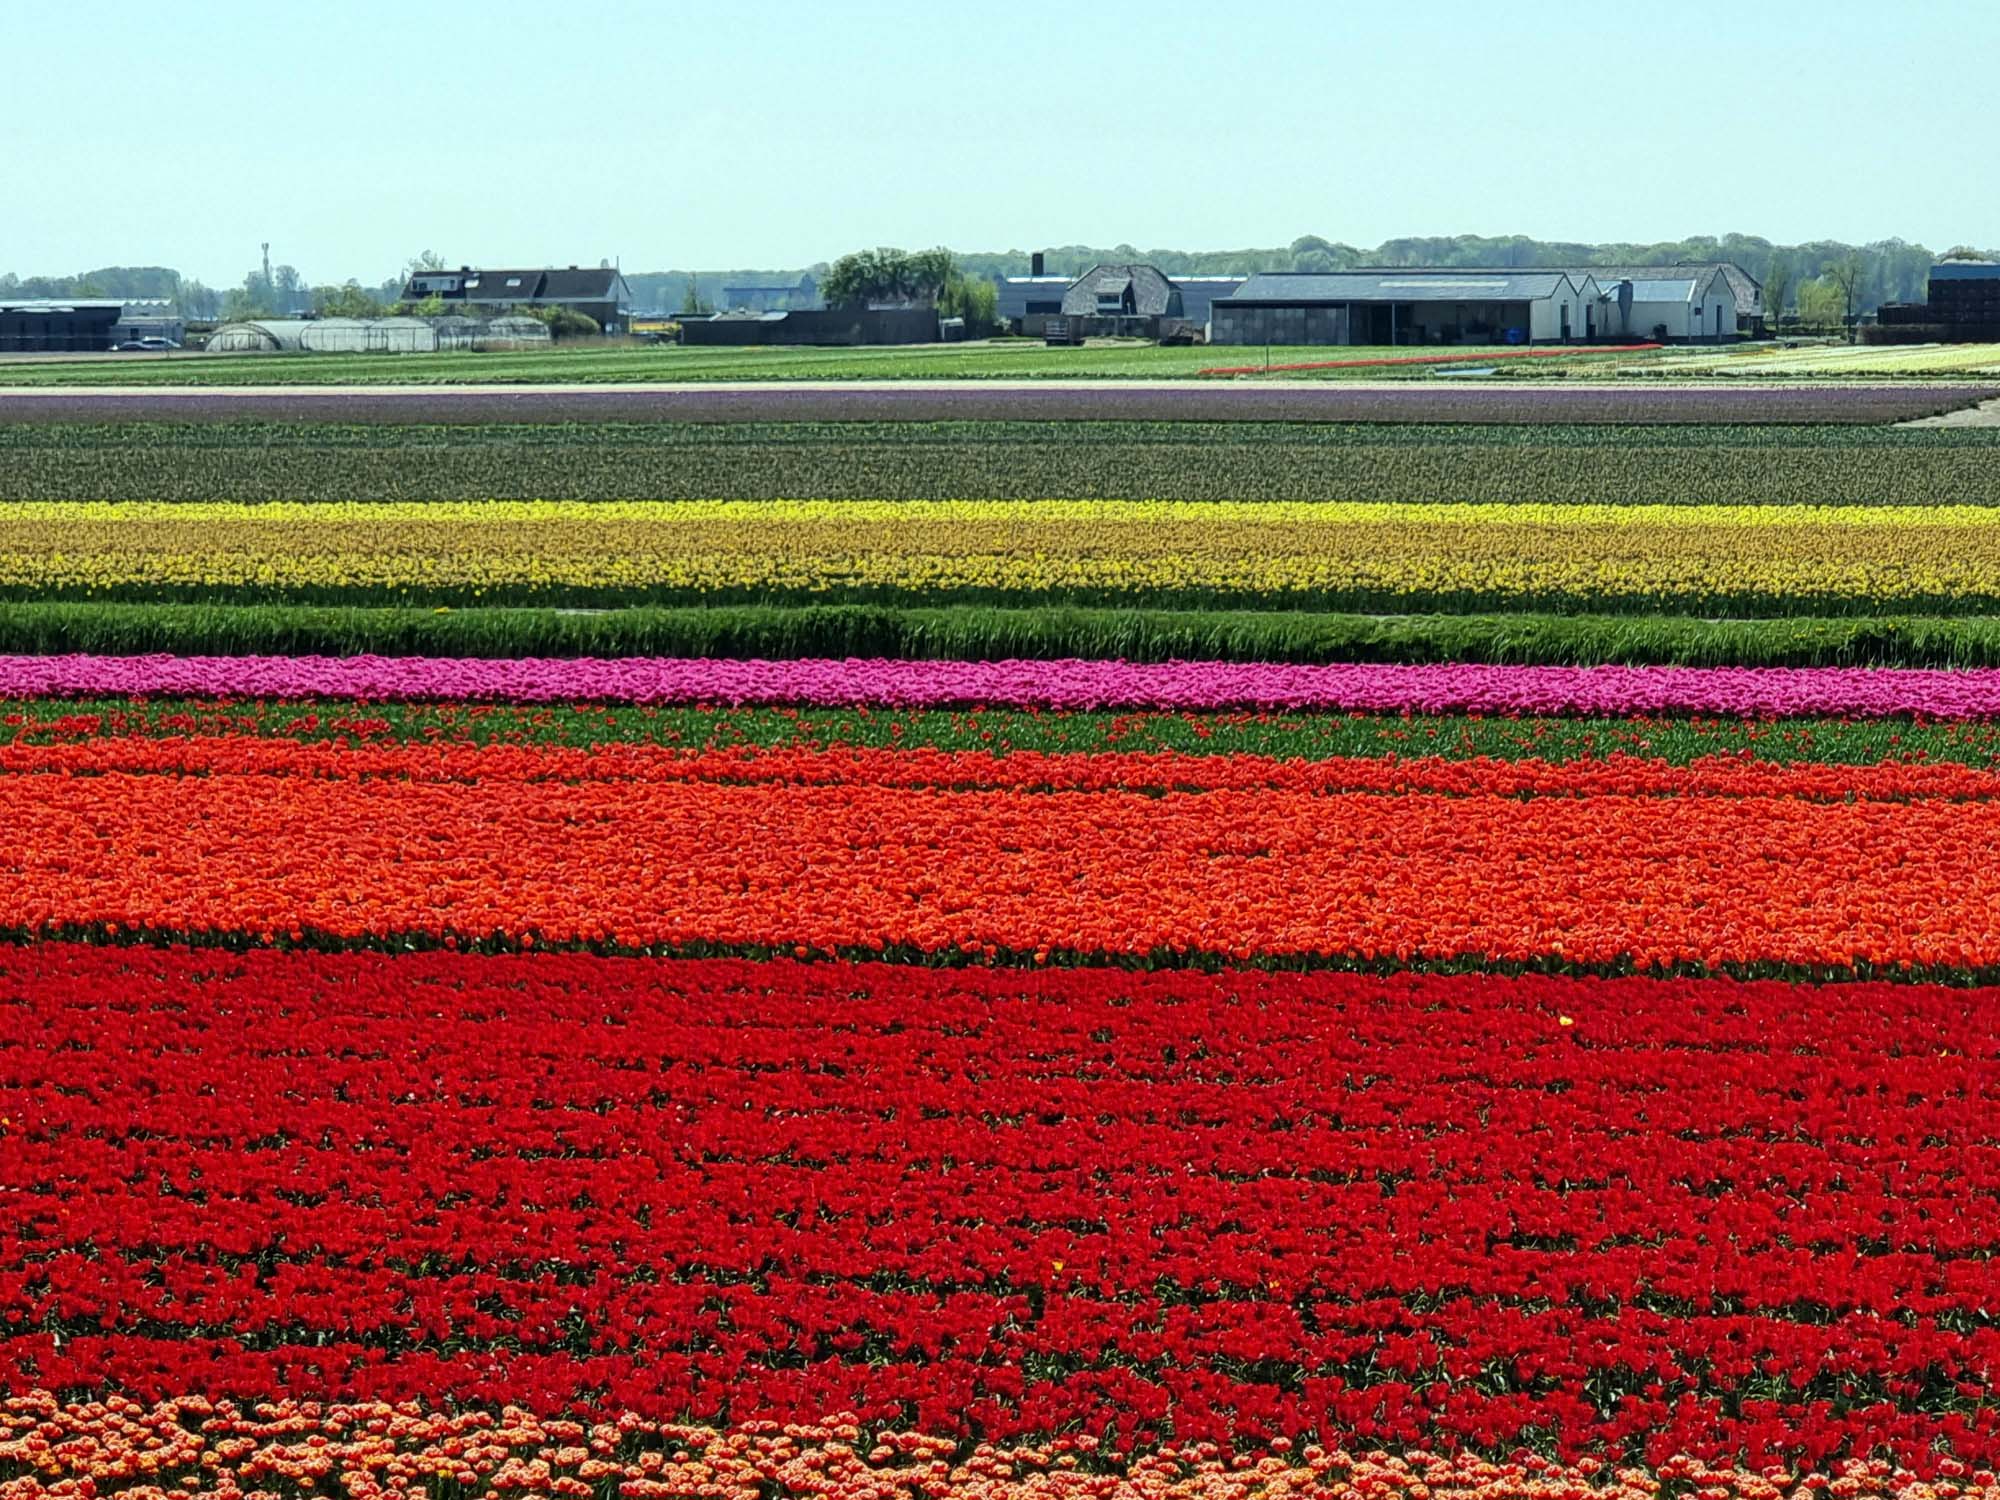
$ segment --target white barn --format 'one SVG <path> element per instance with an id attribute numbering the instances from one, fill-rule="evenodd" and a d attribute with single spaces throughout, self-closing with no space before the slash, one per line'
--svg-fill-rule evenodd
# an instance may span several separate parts
<path id="1" fill-rule="evenodd" d="M 1600 285 L 1603 330 L 1611 337 L 1634 340 L 1686 341 L 1731 339 L 1737 334 L 1739 305 L 1736 293 L 1720 269 L 1708 268 L 1677 275 L 1669 272 L 1650 277 L 1605 281 Z"/>

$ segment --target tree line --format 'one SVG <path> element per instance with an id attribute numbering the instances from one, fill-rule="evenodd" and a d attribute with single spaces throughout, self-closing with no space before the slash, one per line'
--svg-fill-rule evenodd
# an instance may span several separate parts
<path id="1" fill-rule="evenodd" d="M 1931 264 L 1947 255 L 2000 255 L 1960 245 L 1940 255 L 1923 245 L 1894 238 L 1857 246 L 1829 239 L 1785 246 L 1756 236 L 1731 234 L 1646 243 L 1545 241 L 1523 236 L 1408 237 L 1363 248 L 1309 234 L 1281 247 L 1210 251 L 1071 245 L 1045 249 L 1047 272 L 1074 276 L 1101 262 L 1150 262 L 1171 276 L 1250 274 L 1259 271 L 1336 271 L 1366 266 L 1519 269 L 1731 261 L 1764 284 L 1766 305 L 1774 316 L 1797 313 L 1808 322 L 1839 321 L 1889 302 L 1922 302 Z M 825 301 L 929 302 L 946 315 L 981 322 L 993 277 L 1025 273 L 1030 256 L 1023 250 L 954 252 L 940 248 L 912 253 L 883 247 L 796 269 L 715 272 L 663 271 L 626 273 L 637 307 L 702 310 L 720 306 L 726 285 L 749 283 L 793 283 L 808 272 L 819 278 Z M 236 287 L 212 288 L 169 267 L 105 267 L 68 276 L 0 276 L 0 297 L 166 298 L 189 319 L 230 319 L 297 315 L 372 316 L 414 308 L 400 300 L 409 273 L 446 266 L 443 259 L 427 249 L 380 282 L 311 282 L 292 265 L 253 268 Z"/>

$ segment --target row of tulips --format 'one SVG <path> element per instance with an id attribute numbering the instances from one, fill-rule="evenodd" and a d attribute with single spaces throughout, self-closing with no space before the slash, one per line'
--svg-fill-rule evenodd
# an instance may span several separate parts
<path id="1" fill-rule="evenodd" d="M 992 971 L 543 955 L 199 954 L 47 944 L 0 954 L 0 1131 L 11 1191 L 0 1195 L 0 1371 L 12 1389 L 519 1403 L 544 1412 L 636 1410 L 652 1420 L 784 1421 L 842 1408 L 965 1443 L 1082 1432 L 1124 1452 L 1185 1440 L 1439 1444 L 1497 1454 L 1537 1441 L 1570 1458 L 1808 1465 L 1879 1456 L 1939 1474 L 2000 1459 L 1988 1373 L 2000 1355 L 2000 1264 L 1990 1256 L 2000 1012 L 1994 993 L 1905 986 L 1474 977 Z"/>
<path id="2" fill-rule="evenodd" d="M 170 695 L 401 700 L 484 699 L 523 703 L 578 702 L 850 705 L 912 708 L 969 705 L 1076 710 L 1113 708 L 1176 711 L 1242 709 L 1537 715 L 1702 714 L 1758 718 L 1803 716 L 1977 719 L 2000 717 L 2000 670 L 1357 664 L 1299 665 L 1218 662 L 834 660 L 625 659 L 59 655 L 0 657 L 0 696 Z"/>
<path id="3" fill-rule="evenodd" d="M 514 785 L 578 787 L 599 783 L 896 789 L 951 792 L 1192 794 L 1259 791 L 1328 798 L 1347 794 L 1523 799 L 1681 798 L 1776 799 L 1809 803 L 2000 802 L 2000 768 L 1893 760 L 1875 766 L 1765 760 L 1719 753 L 1676 765 L 1624 751 L 1556 764 L 1536 758 L 1409 754 L 1305 759 L 1241 753 L 1196 756 L 1157 751 L 948 750 L 917 746 L 907 748 L 734 746 L 694 749 L 641 744 L 590 745 L 348 743 L 240 736 L 114 737 L 0 745 L 0 777 L 256 777 L 388 782 L 397 785 L 482 786 L 489 796 L 507 796 Z"/>
<path id="4" fill-rule="evenodd" d="M 1318 608 L 1416 612 L 1498 609 L 1783 616 L 1901 612 L 1989 613 L 2000 594 L 2000 525 L 1988 505 L 1882 506 L 1271 501 L 787 500 L 97 502 L 21 501 L 0 507 L 0 594 L 164 601 L 598 605 L 819 600 Z"/>
<path id="5" fill-rule="evenodd" d="M 861 1423 L 851 1411 L 805 1422 L 758 1422 L 727 1430 L 663 1423 L 628 1413 L 590 1422 L 544 1417 L 514 1406 L 444 1412 L 413 1403 L 322 1403 L 289 1399 L 246 1406 L 194 1396 L 143 1404 L 126 1400 L 64 1402 L 37 1390 L 0 1405 L 0 1493 L 8 1500 L 163 1500 L 195 1493 L 239 1500 L 328 1491 L 357 1500 L 434 1500 L 440 1495 L 587 1497 L 606 1494 L 633 1500 L 937 1500 L 1336 1500 L 1661 1500 L 1691 1492 L 1717 1500 L 1997 1500 L 2000 1484 L 1992 1473 L 1950 1462 L 1931 1480 L 1884 1462 L 1846 1460 L 1820 1472 L 1730 1467 L 1681 1458 L 1654 1470 L 1584 1460 L 1572 1466 L 1528 1455 L 1502 1462 L 1427 1453 L 1352 1452 L 1278 1440 L 1260 1450 L 1232 1451 L 1207 1441 L 1173 1445 L 1126 1463 L 1109 1462 L 1089 1436 L 1001 1447 Z"/>
<path id="6" fill-rule="evenodd" d="M 1794 767 L 1712 758 L 1678 768 L 1631 756 L 1561 762 L 1370 758 L 1296 762 L 1266 757 L 851 750 L 678 752 L 644 747 L 303 744 L 276 738 L 128 738 L 8 746 L 0 763 L 0 927 L 27 934 L 149 932 L 363 943 L 484 939 L 685 951 L 766 949 L 983 958 L 1001 955 L 1316 962 L 1500 961 L 1600 968 L 1877 969 L 1948 973 L 2000 970 L 2000 806 L 1991 772 L 1963 766 Z"/>

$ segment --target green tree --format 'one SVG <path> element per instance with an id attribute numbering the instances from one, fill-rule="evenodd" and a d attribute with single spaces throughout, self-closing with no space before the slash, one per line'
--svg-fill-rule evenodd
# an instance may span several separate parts
<path id="1" fill-rule="evenodd" d="M 196 277 L 181 282 L 175 297 L 175 305 L 183 318 L 191 320 L 212 320 L 221 312 L 222 297 Z"/>
<path id="2" fill-rule="evenodd" d="M 1797 298 L 1800 321 L 1810 327 L 1823 328 L 1831 327 L 1841 320 L 1843 309 L 1843 295 L 1837 284 L 1829 277 L 1821 276 L 1804 282 L 1798 287 Z"/>
<path id="3" fill-rule="evenodd" d="M 1789 255 L 1779 254 L 1772 257 L 1768 263 L 1763 278 L 1763 291 L 1766 310 L 1773 323 L 1784 314 L 1798 280 L 1796 267 Z"/>
<path id="4" fill-rule="evenodd" d="M 311 303 L 314 312 L 323 317 L 372 318 L 382 316 L 386 310 L 385 305 L 355 280 L 351 279 L 339 286 L 328 285 L 312 288 Z"/>
<path id="5" fill-rule="evenodd" d="M 821 294 L 829 307 L 849 307 L 884 300 L 899 300 L 908 296 L 914 273 L 907 253 L 894 247 L 879 247 L 845 254 L 834 262 L 821 281 Z"/>
<path id="6" fill-rule="evenodd" d="M 602 333 L 601 326 L 593 319 L 568 307 L 531 305 L 520 310 L 548 326 L 552 339 L 559 340 L 574 337 L 598 336 Z"/>
<path id="7" fill-rule="evenodd" d="M 281 312 L 288 315 L 296 313 L 309 304 L 310 294 L 299 271 L 289 264 L 282 264 L 273 269 L 270 289 L 273 305 Z"/>
<path id="8" fill-rule="evenodd" d="M 681 311 L 693 315 L 705 314 L 709 310 L 704 304 L 700 294 L 698 273 L 690 272 L 688 276 L 686 290 Z"/>
<path id="9" fill-rule="evenodd" d="M 941 317 L 963 317 L 969 334 L 981 335 L 989 333 L 997 326 L 997 289 L 992 281 L 982 278 L 956 276 L 945 288 L 938 298 L 936 306 Z"/>

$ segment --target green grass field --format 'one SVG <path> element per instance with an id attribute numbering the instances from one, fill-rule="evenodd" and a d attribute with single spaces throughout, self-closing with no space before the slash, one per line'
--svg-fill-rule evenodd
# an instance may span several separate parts
<path id="1" fill-rule="evenodd" d="M 524 353 L 367 354 L 112 356 L 88 360 L 0 361 L 0 387 L 127 385 L 309 385 L 613 383 L 857 379 L 1184 378 L 1211 367 L 1262 364 L 1263 347 L 1166 348 L 1138 342 L 1107 342 L 1076 348 L 1050 348 L 1029 339 L 966 344 L 853 349 L 736 349 L 590 344 Z M 1428 351 L 1405 348 L 1271 349 L 1272 362 L 1405 358 Z M 1634 356 L 1593 355 L 1524 361 L 1536 375 L 1556 374 L 1558 366 L 1588 368 L 1603 374 Z M 1422 364 L 1297 373 L 1289 378 L 1421 377 L 1429 372 Z M 1467 351 L 1469 363 L 1478 363 L 1478 351 Z"/>

